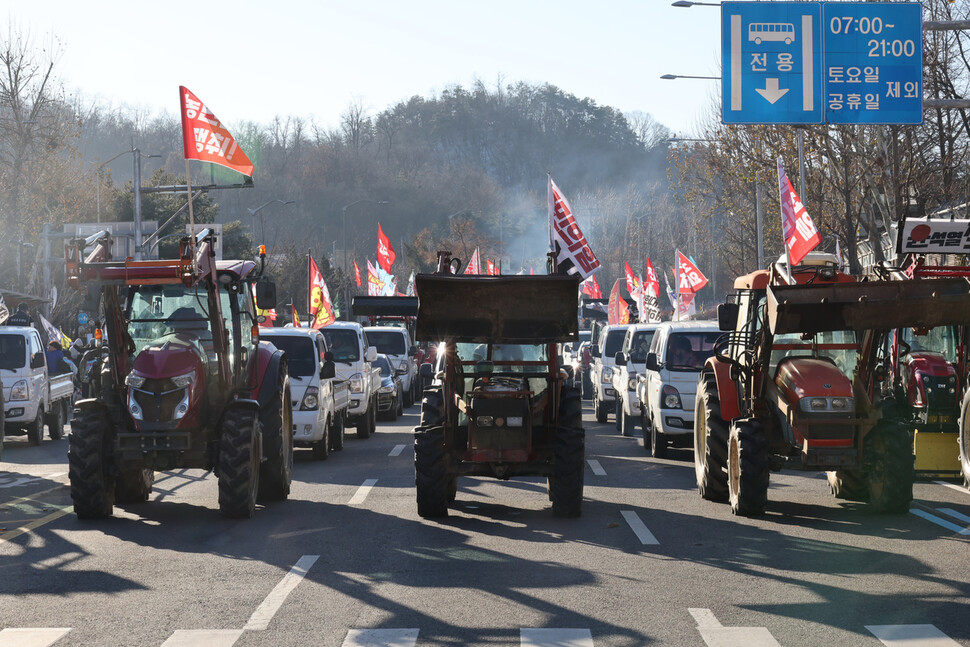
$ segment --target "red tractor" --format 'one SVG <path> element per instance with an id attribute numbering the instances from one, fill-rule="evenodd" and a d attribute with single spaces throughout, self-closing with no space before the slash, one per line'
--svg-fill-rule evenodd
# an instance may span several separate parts
<path id="1" fill-rule="evenodd" d="M 290 490 L 293 455 L 290 389 L 285 355 L 267 343 L 260 344 L 253 291 L 262 310 L 275 307 L 274 284 L 260 280 L 263 262 L 215 260 L 213 235 L 209 230 L 181 239 L 178 259 L 113 261 L 110 257 L 111 237 L 106 232 L 70 241 L 66 253 L 69 284 L 85 292 L 84 310 L 95 313 L 97 342 L 108 350 L 95 356 L 99 359 L 90 398 L 77 401 L 69 444 L 69 476 L 75 512 L 80 519 L 111 516 L 114 504 L 147 501 L 156 471 L 191 468 L 214 471 L 218 477 L 220 512 L 229 517 L 251 517 L 257 501 L 285 500 Z"/>
<path id="2" fill-rule="evenodd" d="M 838 270 L 834 255 L 813 254 L 790 274 L 782 263 L 739 278 L 727 303 L 718 307 L 720 329 L 731 331 L 718 342 L 715 356 L 708 360 L 699 378 L 695 422 L 695 466 L 699 491 L 705 499 L 730 502 L 733 513 L 748 516 L 764 513 L 770 472 L 786 468 L 826 471 L 836 497 L 868 501 L 877 511 L 898 513 L 908 511 L 914 478 L 912 427 L 906 403 L 888 385 L 887 335 L 895 328 L 941 326 L 970 320 L 970 283 L 965 279 L 858 282 Z"/>

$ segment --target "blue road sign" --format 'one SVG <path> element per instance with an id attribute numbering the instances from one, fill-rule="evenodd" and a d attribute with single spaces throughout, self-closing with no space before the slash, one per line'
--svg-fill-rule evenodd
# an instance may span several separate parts
<path id="1" fill-rule="evenodd" d="M 821 4 L 817 2 L 744 2 L 722 2 L 722 98 L 724 123 L 756 123 L 817 124 L 823 121 L 821 63 L 818 54 L 821 50 Z"/>
<path id="2" fill-rule="evenodd" d="M 79 325 L 84 325 L 88 323 L 89 319 L 89 315 L 84 312 L 79 312 L 77 317 Z"/>
<path id="3" fill-rule="evenodd" d="M 823 6 L 823 59 L 824 95 L 826 122 L 838 124 L 872 123 L 877 124 L 919 124 L 923 122 L 922 95 L 922 41 L 921 4 L 916 2 L 908 3 L 825 2 Z"/>

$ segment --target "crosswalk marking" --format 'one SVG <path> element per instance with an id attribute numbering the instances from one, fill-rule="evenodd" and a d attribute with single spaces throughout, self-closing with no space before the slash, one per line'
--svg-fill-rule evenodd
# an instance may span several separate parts
<path id="1" fill-rule="evenodd" d="M 318 559 L 320 555 L 303 555 L 264 600 L 252 615 L 244 628 L 246 630 L 265 630 L 275 614 L 288 596 L 304 578 L 307 572 Z"/>
<path id="2" fill-rule="evenodd" d="M 640 519 L 634 511 L 621 511 L 621 514 L 643 545 L 659 545 L 659 542 Z"/>
<path id="3" fill-rule="evenodd" d="M 913 508 L 909 511 L 913 514 L 954 532 L 961 535 L 970 535 L 970 528 L 960 526 L 947 520 L 937 516 L 918 508 Z"/>
<path id="4" fill-rule="evenodd" d="M 689 608 L 688 612 L 692 615 L 697 623 L 697 628 L 704 642 L 710 647 L 780 647 L 768 629 L 763 627 L 725 627 L 719 622 L 710 609 L 696 608 Z"/>
<path id="5" fill-rule="evenodd" d="M 363 502 L 378 481 L 378 479 L 366 479 L 354 495 L 349 501 L 349 505 L 356 505 Z"/>
<path id="6" fill-rule="evenodd" d="M 242 634 L 244 630 L 177 630 L 163 643 L 161 647 L 232 647 Z"/>
<path id="7" fill-rule="evenodd" d="M 689 608 L 688 611 L 699 627 L 721 627 L 721 624 L 710 609 L 698 608 Z"/>
<path id="8" fill-rule="evenodd" d="M 873 634 L 887 647 L 959 647 L 959 643 L 948 637 L 933 625 L 929 624 L 918 624 L 914 625 L 883 625 L 865 626 Z"/>
<path id="9" fill-rule="evenodd" d="M 417 641 L 419 629 L 380 629 L 350 630 L 341 647 L 414 647 Z"/>
<path id="10" fill-rule="evenodd" d="M 394 447 L 389 453 L 389 457 L 394 457 L 399 456 L 403 452 L 406 447 L 407 446 L 403 444 L 399 444 Z"/>
<path id="11" fill-rule="evenodd" d="M 593 647 L 594 643 L 589 629 L 575 629 L 567 628 L 551 629 L 522 628 L 520 632 L 520 647 Z"/>
<path id="12" fill-rule="evenodd" d="M 590 459 L 587 461 L 594 475 L 601 476 L 605 476 L 606 472 L 603 468 L 598 460 Z"/>
<path id="13" fill-rule="evenodd" d="M 7 628 L 0 631 L 0 647 L 48 647 L 72 630 L 69 628 Z"/>

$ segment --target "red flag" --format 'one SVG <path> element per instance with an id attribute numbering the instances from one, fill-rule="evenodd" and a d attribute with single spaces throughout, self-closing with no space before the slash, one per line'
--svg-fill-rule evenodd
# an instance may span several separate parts
<path id="1" fill-rule="evenodd" d="M 330 324 L 334 323 L 335 319 L 330 294 L 322 275 L 313 259 L 309 257 L 309 282 L 310 308 L 309 312 L 310 324 L 312 328 L 319 329 Z"/>
<path id="2" fill-rule="evenodd" d="M 498 273 L 495 263 L 492 260 L 488 259 L 486 261 L 486 275 L 497 275 Z"/>
<path id="3" fill-rule="evenodd" d="M 596 299 L 602 299 L 602 293 L 594 274 L 587 279 L 582 282 L 581 287 L 581 292 L 591 298 Z"/>
<path id="4" fill-rule="evenodd" d="M 377 258 L 378 265 L 386 272 L 390 273 L 393 264 L 396 258 L 396 254 L 388 238 L 382 230 L 380 223 L 378 223 L 378 235 Z"/>
<path id="5" fill-rule="evenodd" d="M 481 266 L 479 250 L 477 247 L 466 267 L 463 273 L 467 275 L 476 275 L 481 274 Z"/>
<path id="6" fill-rule="evenodd" d="M 790 267 L 799 264 L 804 257 L 821 242 L 821 236 L 784 171 L 781 156 L 777 161 L 783 231 L 788 253 Z"/>
<path id="7" fill-rule="evenodd" d="M 708 283 L 708 280 L 701 272 L 692 261 L 677 250 L 677 262 L 679 281 L 678 293 L 683 294 L 692 294 L 696 293 Z"/>
<path id="8" fill-rule="evenodd" d="M 568 202 L 553 181 L 550 174 L 548 181 L 548 214 L 550 222 L 550 243 L 555 252 L 558 270 L 562 274 L 579 274 L 584 280 L 600 268 L 600 263 L 593 253 L 573 216 Z"/>
<path id="9" fill-rule="evenodd" d="M 631 268 L 627 262 L 625 262 L 626 283 L 628 292 L 633 295 L 639 290 L 639 279 L 634 274 Z"/>
<path id="10" fill-rule="evenodd" d="M 359 267 L 355 259 L 353 262 L 355 274 L 356 283 L 357 287 L 361 287 L 362 283 L 360 271 Z"/>
<path id="11" fill-rule="evenodd" d="M 296 310 L 295 304 L 291 304 L 292 311 L 292 315 L 293 327 L 300 328 L 301 324 L 297 309 Z"/>
<path id="12" fill-rule="evenodd" d="M 652 264 L 649 258 L 646 259 L 645 280 L 645 286 L 649 292 L 652 290 L 652 296 L 659 297 L 660 293 L 660 286 L 658 277 Z"/>
<path id="13" fill-rule="evenodd" d="M 612 325 L 629 323 L 629 308 L 625 300 L 620 293 L 620 280 L 617 279 L 612 289 L 607 306 L 608 324 Z"/>
<path id="14" fill-rule="evenodd" d="M 255 167 L 226 128 L 221 123 L 193 93 L 183 86 L 179 86 L 184 158 L 214 163 L 231 169 L 251 177 Z"/>

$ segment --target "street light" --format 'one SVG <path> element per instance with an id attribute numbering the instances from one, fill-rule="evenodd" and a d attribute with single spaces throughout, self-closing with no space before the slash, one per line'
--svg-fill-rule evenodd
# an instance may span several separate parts
<path id="1" fill-rule="evenodd" d="M 246 209 L 254 219 L 256 214 L 266 207 L 274 203 L 279 203 L 285 206 L 289 204 L 295 203 L 295 200 L 288 200 L 274 199 L 267 202 L 254 209 L 248 208 Z M 261 223 L 261 237 L 265 242 L 265 230 L 264 221 L 261 215 L 260 221 Z"/>
<path id="2" fill-rule="evenodd" d="M 671 6 L 681 8 L 689 8 L 694 5 L 705 6 L 709 6 L 720 7 L 722 3 L 713 3 L 696 1 L 688 0 L 678 0 L 673 2 Z"/>
<path id="3" fill-rule="evenodd" d="M 161 158 L 161 155 L 142 154 L 139 149 L 133 147 L 132 149 L 120 152 L 104 162 L 97 165 L 96 170 L 98 174 L 97 199 L 97 222 L 100 223 L 100 193 L 103 167 L 123 155 L 133 154 L 133 206 L 134 242 L 135 260 L 141 260 L 142 234 L 141 205 L 141 158 Z"/>
<path id="4" fill-rule="evenodd" d="M 660 78 L 664 80 L 673 80 L 681 78 L 693 79 L 716 80 L 721 80 L 722 76 L 698 76 L 686 75 L 664 74 Z"/>

